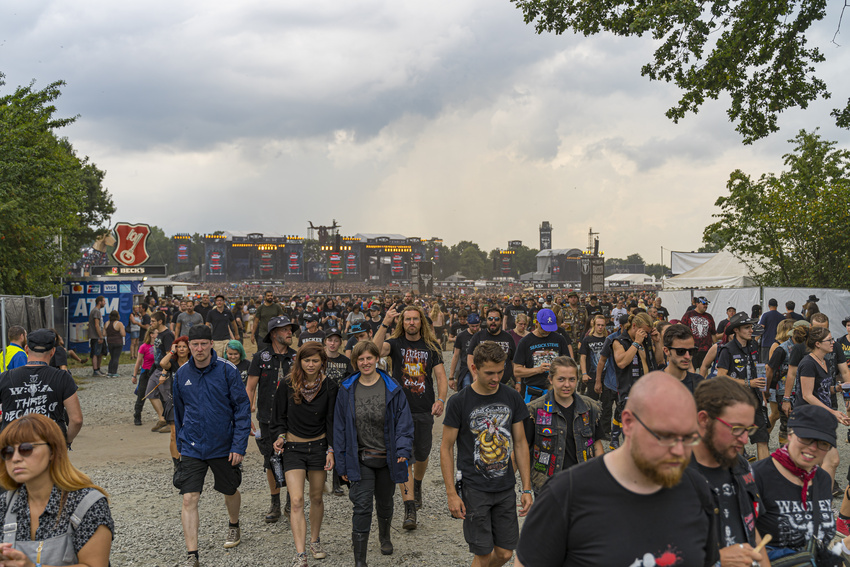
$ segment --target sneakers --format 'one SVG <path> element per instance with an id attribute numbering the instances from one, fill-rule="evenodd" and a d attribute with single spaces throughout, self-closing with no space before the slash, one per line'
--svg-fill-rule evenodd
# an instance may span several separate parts
<path id="1" fill-rule="evenodd" d="M 415 530 L 417 527 L 417 519 L 415 503 L 414 501 L 404 501 L 405 513 L 403 522 L 402 527 L 406 530 Z"/>
<path id="2" fill-rule="evenodd" d="M 309 543 L 310 552 L 314 559 L 323 559 L 327 557 L 327 553 L 322 549 L 319 538 L 317 541 Z M 307 566 L 306 559 L 306 553 L 303 565 Z"/>
<path id="3" fill-rule="evenodd" d="M 850 536 L 850 525 L 848 525 L 848 521 L 841 518 L 837 518 L 836 523 L 836 530 L 842 537 L 846 537 Z"/>
<path id="4" fill-rule="evenodd" d="M 224 544 L 224 548 L 232 548 L 238 546 L 241 542 L 241 531 L 239 527 L 229 526 L 228 530 L 228 534 L 226 540 Z"/>
<path id="5" fill-rule="evenodd" d="M 293 560 L 290 567 L 308 567 L 307 556 L 306 552 L 302 553 L 295 553 Z"/>
<path id="6" fill-rule="evenodd" d="M 152 432 L 156 432 L 163 428 L 167 427 L 168 425 L 167 421 L 163 419 L 160 419 L 151 429 Z"/>
<path id="7" fill-rule="evenodd" d="M 175 567 L 199 567 L 199 561 L 197 557 L 193 555 L 188 555 L 186 559 L 182 562 L 176 564 Z"/>

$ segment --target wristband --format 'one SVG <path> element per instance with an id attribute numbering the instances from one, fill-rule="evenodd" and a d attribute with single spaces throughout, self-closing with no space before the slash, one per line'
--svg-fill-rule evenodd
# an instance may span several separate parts
<path id="1" fill-rule="evenodd" d="M 750 380 L 749 378 L 745 378 L 745 386 L 750 387 Z"/>
<path id="2" fill-rule="evenodd" d="M 789 397 L 783 397 L 782 400 L 784 402 L 791 402 L 791 398 Z"/>
<path id="3" fill-rule="evenodd" d="M 383 327 L 388 330 L 390 330 L 390 327 L 387 325 L 382 323 L 381 327 Z"/>
<path id="4" fill-rule="evenodd" d="M 533 490 L 522 490 L 522 494 L 533 494 Z"/>
<path id="5" fill-rule="evenodd" d="M 444 400 L 441 398 L 437 398 L 437 401 L 441 402 L 441 404 L 445 405 L 445 400 Z"/>

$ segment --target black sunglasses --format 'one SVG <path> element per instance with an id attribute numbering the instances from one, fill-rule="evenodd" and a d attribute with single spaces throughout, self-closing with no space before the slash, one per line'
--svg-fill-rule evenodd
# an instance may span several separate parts
<path id="1" fill-rule="evenodd" d="M 17 447 L 13 446 L 7 446 L 0 449 L 0 455 L 4 461 L 10 460 L 14 455 L 16 448 L 21 457 L 29 457 L 32 453 L 36 445 L 49 445 L 45 442 L 39 443 L 32 443 L 26 442 L 18 445 Z"/>
<path id="2" fill-rule="evenodd" d="M 502 319 L 499 317 L 487 317 L 487 320 L 490 321 L 499 321 Z"/>
<path id="3" fill-rule="evenodd" d="M 692 348 L 672 348 L 671 350 L 675 351 L 676 355 L 681 357 L 687 353 L 694 357 L 697 352 L 698 352 L 698 348 L 694 347 Z"/>

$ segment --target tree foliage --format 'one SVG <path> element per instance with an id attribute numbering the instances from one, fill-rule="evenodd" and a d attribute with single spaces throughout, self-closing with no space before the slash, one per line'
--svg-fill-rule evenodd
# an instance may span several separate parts
<path id="1" fill-rule="evenodd" d="M 675 83 L 683 92 L 679 102 L 667 111 L 666 115 L 676 123 L 688 113 L 697 113 L 705 101 L 726 94 L 732 99 L 727 114 L 747 144 L 778 130 L 777 117 L 783 111 L 795 107 L 806 108 L 810 102 L 830 96 L 826 83 L 815 75 L 815 65 L 826 59 L 818 47 L 809 47 L 806 35 L 813 24 L 826 16 L 826 0 L 720 0 L 709 2 L 698 0 L 512 0 L 522 12 L 526 23 L 534 23 L 537 33 L 550 32 L 561 34 L 569 30 L 591 36 L 604 31 L 623 36 L 650 36 L 660 43 L 653 60 L 642 67 L 641 74 L 655 80 Z M 847 106 L 832 113 L 840 127 L 850 128 L 850 99 Z"/>
<path id="2" fill-rule="evenodd" d="M 846 244 L 846 235 L 850 233 L 850 152 L 836 148 L 836 142 L 823 140 L 817 133 L 809 133 L 803 130 L 791 141 L 795 150 L 783 156 L 786 169 L 777 176 L 772 173 L 762 174 L 757 181 L 738 169 L 731 173 L 727 186 L 730 195 L 718 198 L 715 204 L 722 210 L 713 216 L 719 220 L 705 228 L 703 240 L 718 239 L 726 242 L 729 249 L 740 258 L 764 273 L 756 278 L 763 284 L 802 287 L 850 288 L 850 249 Z"/>
<path id="3" fill-rule="evenodd" d="M 68 140 L 57 137 L 56 130 L 73 122 L 75 118 L 56 118 L 53 103 L 60 95 L 61 80 L 41 90 L 35 90 L 32 85 L 17 88 L 14 93 L 0 97 L 0 267 L 0 293 L 42 295 L 58 292 L 60 280 L 69 264 L 79 257 L 80 247 L 91 244 L 95 234 L 103 232 L 114 209 L 111 197 L 102 184 L 104 173 L 86 158 L 80 159 Z M 0 73 L 0 87 L 6 85 Z"/>

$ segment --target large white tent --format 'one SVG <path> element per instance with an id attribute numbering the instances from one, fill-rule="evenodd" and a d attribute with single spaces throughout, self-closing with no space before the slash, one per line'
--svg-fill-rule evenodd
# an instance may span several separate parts
<path id="1" fill-rule="evenodd" d="M 749 287 L 754 285 L 753 271 L 729 251 L 724 249 L 706 262 L 682 274 L 664 280 L 662 286 L 664 290 L 688 289 L 697 288 L 701 289 L 722 288 L 732 288 Z"/>

